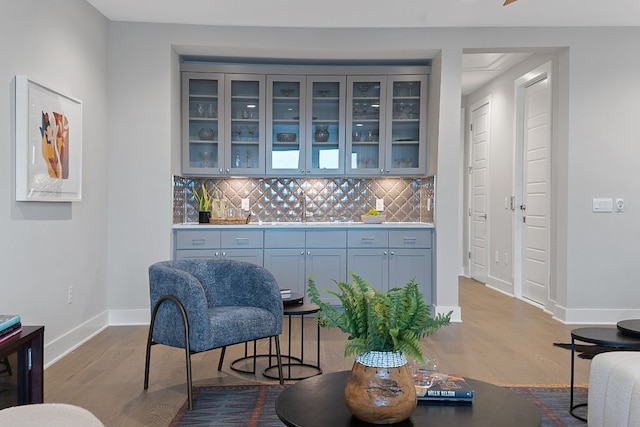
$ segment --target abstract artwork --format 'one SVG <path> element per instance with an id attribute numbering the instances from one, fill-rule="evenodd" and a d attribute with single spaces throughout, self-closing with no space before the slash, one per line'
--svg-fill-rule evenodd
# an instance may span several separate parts
<path id="1" fill-rule="evenodd" d="M 52 90 L 21 75 L 17 75 L 16 83 L 16 201 L 52 201 L 59 202 L 80 201 L 82 194 L 82 102 Z"/>

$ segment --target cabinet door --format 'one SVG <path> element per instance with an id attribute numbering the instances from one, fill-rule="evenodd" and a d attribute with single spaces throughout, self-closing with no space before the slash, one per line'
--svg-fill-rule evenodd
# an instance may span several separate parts
<path id="1" fill-rule="evenodd" d="M 383 291 L 388 290 L 388 279 L 389 275 L 388 258 L 388 254 L 387 249 L 379 248 L 374 249 L 348 249 L 348 256 L 347 265 L 349 273 L 355 274 L 363 278 L 374 288 Z"/>
<path id="2" fill-rule="evenodd" d="M 267 76 L 267 108 L 266 153 L 266 168 L 267 174 L 280 174 L 285 173 L 289 176 L 304 174 L 305 148 L 305 105 L 303 101 L 306 91 L 306 76 Z"/>
<path id="3" fill-rule="evenodd" d="M 263 266 L 263 249 L 221 249 L 220 254 L 221 258 L 247 262 L 250 263 L 261 266 Z"/>
<path id="4" fill-rule="evenodd" d="M 223 172 L 224 146 L 224 110 L 221 105 L 224 95 L 223 75 L 212 73 L 190 73 L 184 72 L 182 77 L 182 172 L 186 175 L 204 175 L 219 174 Z"/>
<path id="5" fill-rule="evenodd" d="M 344 128 L 345 118 L 344 111 L 345 107 L 346 77 L 326 76 L 309 76 L 307 80 L 307 95 L 306 104 L 307 118 L 306 139 L 307 149 L 305 155 L 305 174 L 331 176 L 344 174 L 345 141 Z"/>
<path id="6" fill-rule="evenodd" d="M 423 75 L 387 76 L 387 105 L 391 107 L 387 114 L 386 136 L 385 173 L 393 175 L 413 175 L 426 173 L 427 132 L 426 128 L 427 120 L 427 77 Z"/>
<path id="7" fill-rule="evenodd" d="M 384 172 L 385 141 L 386 89 L 386 78 L 379 76 L 349 76 L 347 82 L 347 128 L 349 132 L 346 136 L 346 170 L 348 175 L 378 175 Z"/>
<path id="8" fill-rule="evenodd" d="M 431 249 L 398 249 L 392 248 L 389 252 L 389 288 L 404 286 L 411 278 L 415 278 L 420 290 L 423 294 L 425 302 L 429 305 L 433 304 L 432 273 L 432 253 Z"/>
<path id="9" fill-rule="evenodd" d="M 265 138 L 265 75 L 254 75 L 226 74 L 225 79 L 225 112 L 226 122 L 225 137 L 226 145 L 224 167 L 225 174 L 250 176 L 264 174 L 265 168 L 264 150 Z"/>
<path id="10" fill-rule="evenodd" d="M 338 292 L 338 288 L 333 281 L 346 281 L 346 249 L 310 249 L 308 248 L 306 252 L 306 274 L 307 278 L 313 275 L 317 287 L 320 293 L 321 299 L 332 305 L 340 305 L 339 299 L 326 293 L 325 290 L 328 289 Z"/>
<path id="11" fill-rule="evenodd" d="M 305 250 L 302 248 L 274 249 L 265 249 L 264 254 L 264 267 L 273 274 L 280 288 L 289 288 L 294 293 L 305 295 L 306 282 L 305 269 Z"/>

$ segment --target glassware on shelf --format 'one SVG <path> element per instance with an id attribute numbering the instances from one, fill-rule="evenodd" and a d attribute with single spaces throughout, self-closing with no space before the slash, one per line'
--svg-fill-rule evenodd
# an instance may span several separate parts
<path id="1" fill-rule="evenodd" d="M 236 150 L 235 152 L 234 167 L 236 168 L 240 168 L 241 164 L 240 154 L 239 150 Z"/>
<path id="2" fill-rule="evenodd" d="M 216 112 L 214 105 L 213 103 L 209 104 L 207 112 L 209 118 L 216 118 L 217 113 Z"/>
<path id="3" fill-rule="evenodd" d="M 328 125 L 316 125 L 316 128 L 314 136 L 316 142 L 327 142 L 329 138 L 330 134 L 328 130 Z"/>
<path id="4" fill-rule="evenodd" d="M 239 141 L 241 136 L 242 130 L 239 126 L 235 126 L 237 127 L 234 127 L 235 141 Z"/>
<path id="5" fill-rule="evenodd" d="M 367 96 L 367 94 L 371 87 L 371 85 L 367 83 L 361 83 L 358 85 L 358 89 L 360 90 L 362 96 Z"/>
<path id="6" fill-rule="evenodd" d="M 256 127 L 250 126 L 247 127 L 247 132 L 249 136 L 249 141 L 253 141 L 254 138 L 255 128 Z"/>
<path id="7" fill-rule="evenodd" d="M 213 155 L 213 153 L 208 151 L 203 151 L 205 152 L 200 152 L 199 154 L 201 161 L 201 167 L 208 168 L 210 165 L 210 161 Z"/>
<path id="8" fill-rule="evenodd" d="M 292 89 L 281 89 L 281 93 L 286 97 L 287 97 L 291 96 L 294 92 L 294 90 Z"/>
<path id="9" fill-rule="evenodd" d="M 197 103 L 197 116 L 200 117 L 204 117 L 205 115 L 205 110 L 203 104 L 199 103 L 198 105 Z"/>

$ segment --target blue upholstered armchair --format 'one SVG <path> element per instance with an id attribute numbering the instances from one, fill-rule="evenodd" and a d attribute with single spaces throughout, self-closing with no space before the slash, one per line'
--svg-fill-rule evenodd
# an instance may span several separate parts
<path id="1" fill-rule="evenodd" d="M 217 370 L 221 370 L 226 346 L 269 337 L 274 337 L 280 382 L 283 383 L 279 336 L 282 332 L 283 306 L 277 282 L 266 269 L 249 263 L 231 260 L 204 259 L 157 262 L 149 267 L 150 298 L 152 311 L 147 344 L 144 389 L 148 388 L 150 356 L 150 347 L 156 343 L 185 349 L 186 355 L 188 396 L 189 409 L 192 409 L 192 383 L 190 354 L 218 348 L 223 348 Z"/>

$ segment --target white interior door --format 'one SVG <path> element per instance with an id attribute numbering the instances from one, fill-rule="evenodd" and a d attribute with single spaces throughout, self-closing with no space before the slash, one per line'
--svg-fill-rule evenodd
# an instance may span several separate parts
<path id="1" fill-rule="evenodd" d="M 548 72 L 526 82 L 522 88 L 522 145 L 521 184 L 522 204 L 518 207 L 521 227 L 522 281 L 522 296 L 544 306 L 548 300 L 549 286 L 549 270 L 548 266 L 549 250 L 549 151 L 551 135 L 551 102 Z"/>
<path id="2" fill-rule="evenodd" d="M 486 284 L 488 261 L 487 222 L 488 213 L 487 209 L 488 187 L 488 163 L 490 132 L 490 104 L 487 100 L 472 107 L 471 118 L 471 148 L 470 181 L 470 209 L 469 213 L 470 233 L 470 252 L 469 271 L 472 278 Z"/>

